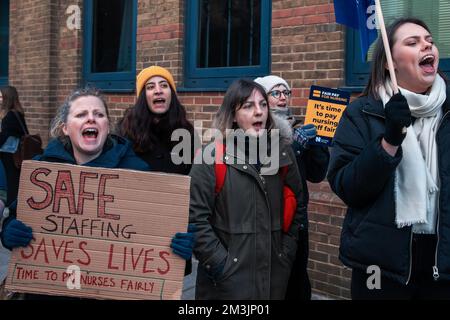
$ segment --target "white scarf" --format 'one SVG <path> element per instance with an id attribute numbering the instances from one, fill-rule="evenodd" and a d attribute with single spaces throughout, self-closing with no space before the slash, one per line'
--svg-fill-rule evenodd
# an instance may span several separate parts
<path id="1" fill-rule="evenodd" d="M 402 94 L 408 102 L 413 117 L 417 118 L 413 125 L 408 127 L 406 136 L 402 144 L 403 157 L 396 170 L 395 183 L 396 224 L 398 228 L 413 225 L 413 233 L 421 233 L 434 234 L 436 225 L 439 178 L 438 171 L 436 136 L 437 131 L 442 115 L 442 105 L 446 98 L 446 83 L 438 74 L 428 95 L 418 94 L 399 87 Z M 389 101 L 393 94 L 392 86 L 389 78 L 384 86 L 380 87 L 378 91 L 384 105 Z"/>

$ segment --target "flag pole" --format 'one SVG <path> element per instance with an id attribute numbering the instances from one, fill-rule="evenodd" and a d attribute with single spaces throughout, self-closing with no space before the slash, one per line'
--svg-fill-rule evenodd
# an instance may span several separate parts
<path id="1" fill-rule="evenodd" d="M 393 87 L 394 94 L 398 93 L 399 92 L 394 68 L 393 63 L 392 57 L 386 30 L 383 16 L 381 7 L 380 0 L 375 0 L 377 20 L 380 28 L 386 56 L 391 80 Z"/>

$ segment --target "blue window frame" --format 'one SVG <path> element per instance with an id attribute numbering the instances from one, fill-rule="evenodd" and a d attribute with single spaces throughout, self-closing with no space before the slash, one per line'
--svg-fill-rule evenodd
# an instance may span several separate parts
<path id="1" fill-rule="evenodd" d="M 136 67 L 136 36 L 137 14 L 137 0 L 84 0 L 84 40 L 83 79 L 85 85 L 91 85 L 108 92 L 131 92 L 135 90 Z"/>
<path id="2" fill-rule="evenodd" d="M 353 29 L 347 28 L 346 35 L 346 45 L 345 80 L 346 89 L 349 89 L 353 91 L 361 91 L 362 89 L 367 83 L 369 79 L 370 71 L 370 62 L 365 62 L 361 61 L 361 49 L 359 43 L 359 33 L 354 31 Z"/>
<path id="3" fill-rule="evenodd" d="M 0 86 L 4 86 L 8 84 L 8 77 L 9 55 L 9 0 L 0 0 Z"/>
<path id="4" fill-rule="evenodd" d="M 252 78 L 266 75 L 270 73 L 270 47 L 271 25 L 271 0 L 244 0 L 240 1 L 224 0 L 190 0 L 185 2 L 186 6 L 184 73 L 184 87 L 180 90 L 221 90 L 226 90 L 232 81 L 240 77 Z"/>
<path id="5" fill-rule="evenodd" d="M 447 18 L 450 14 L 450 2 L 446 0 L 438 0 L 430 2 L 419 0 L 397 0 L 395 1 L 384 1 L 382 4 L 385 21 L 388 26 L 396 17 L 407 17 L 409 16 L 421 18 L 429 27 L 440 53 L 440 57 L 439 68 L 450 77 L 450 25 Z M 345 74 L 345 89 L 352 91 L 362 91 L 368 81 L 370 73 L 370 63 L 361 61 L 360 57 L 359 34 L 350 28 L 346 28 L 346 51 Z M 369 50 L 369 60 L 373 49 Z"/>

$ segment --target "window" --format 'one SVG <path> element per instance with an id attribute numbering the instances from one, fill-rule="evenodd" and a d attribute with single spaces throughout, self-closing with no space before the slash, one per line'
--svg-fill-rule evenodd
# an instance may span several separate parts
<path id="1" fill-rule="evenodd" d="M 225 90 L 233 80 L 240 77 L 252 78 L 269 74 L 271 17 L 271 1 L 267 0 L 188 0 L 186 4 L 186 25 L 185 62 L 185 79 L 184 83 L 185 89 L 194 88 L 198 90 Z"/>
<path id="2" fill-rule="evenodd" d="M 9 54 L 9 0 L 0 0 L 0 86 L 8 85 L 8 76 Z"/>
<path id="3" fill-rule="evenodd" d="M 137 0 L 84 0 L 85 13 L 84 34 L 84 52 L 83 71 L 85 84 L 92 85 L 105 91 L 122 92 L 131 92 L 135 90 L 136 64 L 136 31 L 137 9 Z"/>
<path id="4" fill-rule="evenodd" d="M 394 20 L 399 17 L 417 17 L 423 20 L 429 27 L 440 53 L 440 59 L 439 68 L 450 76 L 450 21 L 448 18 L 450 15 L 450 1 L 446 0 L 427 1 L 415 0 L 387 0 L 382 2 L 383 13 L 386 25 L 388 25 Z M 368 54 L 368 58 L 366 62 L 362 62 L 360 58 L 359 34 L 348 28 L 346 36 L 346 83 L 347 89 L 354 89 L 354 91 L 360 91 L 367 84 L 370 71 L 370 65 L 371 55 L 375 42 L 372 46 Z"/>

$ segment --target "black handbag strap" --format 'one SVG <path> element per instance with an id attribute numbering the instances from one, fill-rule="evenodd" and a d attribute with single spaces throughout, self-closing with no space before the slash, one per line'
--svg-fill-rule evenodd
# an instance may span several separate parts
<path id="1" fill-rule="evenodd" d="M 23 134 L 29 134 L 28 130 L 27 130 L 19 116 L 15 111 L 12 111 L 18 120 L 23 132 L 25 133 Z"/>

